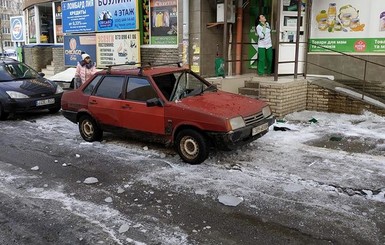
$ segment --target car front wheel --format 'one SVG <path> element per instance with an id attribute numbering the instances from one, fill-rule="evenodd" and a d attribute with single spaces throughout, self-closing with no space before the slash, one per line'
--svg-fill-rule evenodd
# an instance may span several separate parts
<path id="1" fill-rule="evenodd" d="M 81 135 L 84 140 L 89 142 L 96 141 L 100 141 L 102 138 L 103 132 L 99 127 L 96 122 L 92 117 L 88 116 L 82 116 L 79 120 L 79 131 Z"/>
<path id="2" fill-rule="evenodd" d="M 199 164 L 203 162 L 207 158 L 209 154 L 209 150 L 207 140 L 202 134 L 195 130 L 191 129 L 185 129 L 178 133 L 175 143 L 176 149 L 182 160 L 188 163 L 193 164 Z"/>

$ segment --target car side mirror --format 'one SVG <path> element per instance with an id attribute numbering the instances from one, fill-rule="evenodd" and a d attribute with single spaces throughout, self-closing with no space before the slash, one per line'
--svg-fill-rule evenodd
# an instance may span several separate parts
<path id="1" fill-rule="evenodd" d="M 46 76 L 45 75 L 45 73 L 41 72 L 37 73 L 42 77 Z"/>
<path id="2" fill-rule="evenodd" d="M 162 101 L 158 98 L 151 98 L 153 99 L 148 99 L 146 102 L 146 106 L 149 107 L 159 106 L 163 106 L 163 105 Z"/>

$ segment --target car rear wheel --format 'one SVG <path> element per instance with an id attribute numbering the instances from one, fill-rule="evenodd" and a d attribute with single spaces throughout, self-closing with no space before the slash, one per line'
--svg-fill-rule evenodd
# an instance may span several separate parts
<path id="1" fill-rule="evenodd" d="M 185 129 L 178 133 L 176 140 L 176 149 L 182 160 L 188 163 L 193 164 L 199 164 L 206 160 L 209 154 L 209 150 L 207 140 L 202 134 L 195 130 L 191 129 Z"/>
<path id="2" fill-rule="evenodd" d="M 10 113 L 4 112 L 4 110 L 1 104 L 0 105 L 0 120 L 6 120 L 8 118 L 9 114 Z"/>
<path id="3" fill-rule="evenodd" d="M 99 141 L 102 139 L 103 133 L 103 132 L 99 127 L 96 122 L 92 117 L 88 116 L 82 116 L 79 121 L 79 131 L 82 137 L 85 141 L 91 142 L 95 141 Z"/>

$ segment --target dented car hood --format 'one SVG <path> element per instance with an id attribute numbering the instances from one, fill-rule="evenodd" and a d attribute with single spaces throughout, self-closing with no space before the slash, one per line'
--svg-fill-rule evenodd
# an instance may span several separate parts
<path id="1" fill-rule="evenodd" d="M 231 118 L 237 116 L 244 116 L 242 117 L 253 115 L 263 110 L 261 109 L 267 105 L 265 102 L 261 101 L 248 97 L 242 96 L 236 94 L 220 91 L 215 92 L 206 92 L 199 95 L 184 98 L 181 100 L 176 102 L 177 104 L 185 109 L 193 110 L 199 112 L 207 113 L 218 117 L 227 118 Z"/>

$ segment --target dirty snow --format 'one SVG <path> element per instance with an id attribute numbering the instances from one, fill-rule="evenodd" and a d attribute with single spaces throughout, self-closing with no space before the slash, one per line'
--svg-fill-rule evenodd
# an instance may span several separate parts
<path id="1" fill-rule="evenodd" d="M 336 114 L 311 111 L 291 113 L 285 117 L 283 122 L 279 122 L 272 126 L 269 133 L 252 143 L 233 152 L 212 152 L 209 158 L 202 165 L 190 165 L 183 163 L 175 152 L 163 146 L 154 146 L 145 142 L 141 143 L 123 142 L 119 140 L 112 140 L 85 145 L 98 149 L 119 159 L 131 159 L 127 164 L 142 164 L 142 160 L 153 160 L 152 168 L 138 176 L 138 180 L 158 188 L 167 188 L 173 191 L 181 191 L 210 198 L 230 207 L 243 205 L 259 212 L 258 201 L 263 198 L 276 201 L 277 205 L 289 205 L 297 202 L 315 208 L 326 208 L 334 212 L 354 218 L 355 224 L 350 224 L 358 233 L 363 226 L 374 232 L 365 234 L 369 240 L 375 236 L 375 225 L 367 221 L 366 216 L 374 210 L 361 211 L 366 202 L 385 202 L 385 118 L 366 111 L 361 115 Z M 70 196 L 66 196 L 58 190 L 54 192 L 47 192 L 43 190 L 29 190 L 41 198 L 60 200 L 65 208 L 94 221 L 96 225 L 104 225 L 92 218 L 96 209 L 106 220 L 114 219 L 113 223 L 120 226 L 119 230 L 114 230 L 109 227 L 104 227 L 116 241 L 119 233 L 123 233 L 132 228 L 141 229 L 145 232 L 154 227 L 144 227 L 129 220 L 122 219 L 118 211 L 113 209 L 112 199 L 106 198 L 106 207 L 96 207 L 89 203 L 80 203 Z M 59 145 L 84 146 L 76 125 L 65 119 L 60 115 L 38 118 L 35 122 L 26 122 L 32 128 L 37 128 L 47 135 L 52 135 L 52 142 Z M 332 137 L 348 141 L 356 138 L 360 139 L 357 146 L 364 149 L 370 145 L 370 151 L 358 152 L 354 149 L 346 150 L 337 141 L 333 149 L 328 146 Z M 325 137 L 325 145 L 320 148 L 310 143 Z M 181 245 L 186 241 L 186 234 L 173 227 L 182 239 Z M 83 181 L 87 184 L 98 183 L 98 179 L 91 177 Z M 133 184 L 132 182 L 115 183 L 126 188 Z M 331 200 L 332 195 L 340 197 L 340 202 Z M 286 129 L 274 131 L 274 126 Z M 125 189 L 118 187 L 118 193 L 122 193 Z M 81 157 L 77 152 L 75 158 Z M 8 126 L 15 131 L 16 127 Z M 128 237 L 127 242 L 133 242 Z"/>

